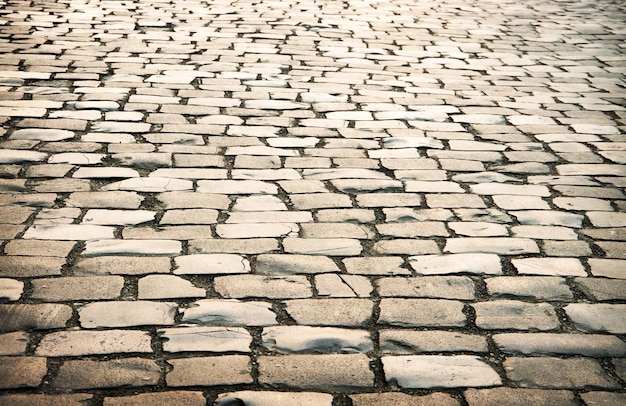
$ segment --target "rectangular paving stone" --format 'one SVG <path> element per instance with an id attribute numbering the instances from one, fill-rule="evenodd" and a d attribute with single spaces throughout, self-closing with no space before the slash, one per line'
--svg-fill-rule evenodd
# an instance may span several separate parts
<path id="1" fill-rule="evenodd" d="M 373 349 L 373 345 L 369 333 L 363 330 L 344 329 L 329 327 L 293 326 L 264 327 L 262 338 L 264 347 L 272 351 L 285 354 L 311 354 L 334 353 L 346 354 L 347 353 L 365 353 Z"/>
<path id="2" fill-rule="evenodd" d="M 94 208 L 108 208 L 131 209 L 138 209 L 144 198 L 135 192 L 122 191 L 108 192 L 91 191 L 89 192 L 77 192 L 71 193 L 69 197 L 65 202 L 67 207 Z"/>
<path id="3" fill-rule="evenodd" d="M 35 277 L 60 275 L 62 268 L 66 262 L 65 258 L 45 256 L 2 256 L 0 259 L 0 277 Z"/>
<path id="4" fill-rule="evenodd" d="M 47 367 L 46 358 L 42 357 L 10 357 L 4 356 L 0 358 L 0 388 L 3 389 L 36 387 L 40 385 L 47 372 Z"/>
<path id="5" fill-rule="evenodd" d="M 16 255 L 21 256 L 34 256 L 41 257 L 43 256 L 64 258 L 68 255 L 75 245 L 76 243 L 72 241 L 35 240 L 11 240 L 5 245 L 4 252 L 10 256 Z"/>
<path id="6" fill-rule="evenodd" d="M 404 263 L 403 259 L 400 257 L 387 256 L 389 257 L 374 257 L 352 258 L 347 258 L 342 261 L 346 268 L 347 272 L 351 274 L 372 275 L 409 275 L 410 271 L 402 267 Z"/>
<path id="7" fill-rule="evenodd" d="M 154 239 L 146 240 L 138 239 L 128 240 L 106 239 L 97 239 L 95 240 L 87 241 L 85 245 L 85 250 L 80 254 L 86 257 L 93 256 L 101 256 L 108 255 L 112 256 L 127 255 L 161 255 L 168 256 L 181 254 L 182 246 L 181 241 Z"/>
<path id="8" fill-rule="evenodd" d="M 517 333 L 494 334 L 493 339 L 500 350 L 507 354 L 536 356 L 539 355 L 580 355 L 599 358 L 606 357 L 623 357 L 626 353 L 626 344 L 618 338 L 614 336 L 593 334 L 567 334 L 537 333 L 525 334 Z"/>
<path id="9" fill-rule="evenodd" d="M 623 300 L 626 299 L 626 280 L 616 280 L 601 278 L 576 278 L 574 281 L 575 285 L 588 297 L 594 300 L 601 301 Z"/>
<path id="10" fill-rule="evenodd" d="M 24 239 L 55 240 L 88 240 L 114 238 L 114 228 L 106 226 L 81 224 L 47 225 L 32 225 L 23 236 Z"/>
<path id="11" fill-rule="evenodd" d="M 80 331 L 63 331 L 51 333 L 44 336 L 37 346 L 35 352 L 36 356 L 51 357 L 82 356 L 96 354 L 135 353 L 152 353 L 151 338 L 148 332 L 127 330 L 85 331 Z"/>
<path id="12" fill-rule="evenodd" d="M 485 203 L 481 197 L 476 194 L 456 194 L 449 193 L 445 194 L 425 194 L 426 201 L 426 205 L 431 208 L 482 208 L 486 207 Z"/>
<path id="13" fill-rule="evenodd" d="M 382 325 L 387 325 L 407 327 L 440 327 L 444 326 L 451 327 L 464 327 L 467 321 L 463 310 L 464 306 L 462 302 L 454 300 L 432 299 L 413 299 L 383 298 L 380 303 L 380 313 L 378 322 Z"/>
<path id="14" fill-rule="evenodd" d="M 0 332 L 5 332 L 27 330 L 42 330 L 64 328 L 72 315 L 72 309 L 70 306 L 61 304 L 2 304 L 0 307 Z"/>
<path id="15" fill-rule="evenodd" d="M 521 387 L 526 388 L 561 389 L 590 389 L 595 388 L 616 389 L 621 386 L 604 371 L 597 360 L 589 358 L 572 358 L 566 359 L 546 357 L 526 358 L 511 357 L 504 361 L 503 365 L 508 378 Z"/>
<path id="16" fill-rule="evenodd" d="M 139 275 L 153 273 L 169 273 L 171 267 L 169 258 L 165 257 L 118 256 L 102 256 L 104 257 L 80 258 L 71 269 L 75 276 L 94 275 Z"/>
<path id="17" fill-rule="evenodd" d="M 80 325 L 85 328 L 122 327 L 153 325 L 172 325 L 178 309 L 177 305 L 173 303 L 163 302 L 139 301 L 128 302 L 122 301 L 109 301 L 105 302 L 94 302 L 86 304 L 78 309 Z"/>
<path id="18" fill-rule="evenodd" d="M 189 406 L 203 406 L 206 404 L 206 400 L 202 392 L 198 391 L 166 391 L 168 392 L 145 393 L 134 395 L 113 397 L 109 396 L 105 397 L 103 403 L 104 406 L 132 406 L 139 405 L 162 404 L 173 404 Z"/>
<path id="19" fill-rule="evenodd" d="M 183 315 L 182 321 L 189 323 L 218 326 L 267 326 L 277 324 L 276 315 L 268 302 L 254 301 L 245 302 L 234 299 L 202 299 L 189 304 L 187 308 L 182 309 Z"/>
<path id="20" fill-rule="evenodd" d="M 502 381 L 496 371 L 480 358 L 467 355 L 444 356 L 432 355 L 414 355 L 410 356 L 385 356 L 381 358 L 386 379 L 390 386 L 400 388 L 428 389 L 466 387 L 489 387 L 502 385 Z"/>
<path id="21" fill-rule="evenodd" d="M 360 254 L 363 248 L 358 239 L 340 238 L 328 238 L 324 239 L 304 238 L 296 238 L 288 237 L 283 240 L 283 247 L 287 253 L 311 255 L 336 256 L 355 256 Z"/>
<path id="22" fill-rule="evenodd" d="M 590 266 L 592 275 L 597 276 L 604 276 L 610 278 L 626 279 L 626 261 L 618 259 L 592 258 L 588 258 L 588 263 Z"/>
<path id="23" fill-rule="evenodd" d="M 527 238 L 517 238 L 496 237 L 492 238 L 448 238 L 443 252 L 456 253 L 466 253 L 470 252 L 485 253 L 492 253 L 502 255 L 515 255 L 539 253 L 540 251 L 535 241 Z"/>
<path id="24" fill-rule="evenodd" d="M 232 276 L 223 276 L 215 278 L 214 285 L 216 292 L 225 298 L 248 298 L 255 297 L 275 299 L 304 298 L 312 296 L 312 288 L 305 276 L 297 275 L 282 275 L 278 276 L 258 275 L 234 275 Z"/>
<path id="25" fill-rule="evenodd" d="M 512 406 L 522 406 L 530 404 L 538 404 L 565 406 L 575 406 L 577 403 L 573 392 L 565 390 L 545 390 L 541 389 L 507 388 L 503 387 L 501 388 L 477 389 L 468 389 L 464 391 L 464 395 L 469 406 L 475 406 L 491 404 L 504 404 Z"/>
<path id="26" fill-rule="evenodd" d="M 475 297 L 475 288 L 474 283 L 469 277 L 461 276 L 422 276 L 415 278 L 404 278 L 390 277 L 377 279 L 375 282 L 379 296 L 384 297 L 410 297 L 433 298 L 455 299 L 462 300 L 473 300 Z"/>
<path id="27" fill-rule="evenodd" d="M 412 269 L 417 273 L 423 275 L 436 275 L 460 273 L 498 275 L 502 275 L 502 266 L 499 256 L 495 254 L 485 253 L 463 253 L 459 254 L 435 255 L 419 255 L 409 257 L 408 262 Z"/>
<path id="28" fill-rule="evenodd" d="M 253 254 L 259 254 L 277 251 L 279 248 L 279 240 L 274 238 L 257 238 L 253 239 L 193 239 L 188 242 L 190 254 L 213 253 Z"/>
<path id="29" fill-rule="evenodd" d="M 56 395 L 34 394 L 12 394 L 0 396 L 0 402 L 17 406 L 45 406 L 59 404 L 70 406 L 82 406 L 86 402 L 90 401 L 94 395 L 77 393 L 78 394 L 62 394 Z"/>
<path id="30" fill-rule="evenodd" d="M 519 274 L 528 275 L 542 275 L 575 276 L 586 276 L 586 273 L 582 264 L 579 259 L 575 258 L 523 258 L 519 259 L 514 259 L 511 261 Z"/>
<path id="31" fill-rule="evenodd" d="M 92 276 L 88 277 L 74 277 L 46 278 L 36 279 L 31 282 L 33 290 L 29 297 L 49 302 L 56 302 L 69 301 L 115 299 L 119 298 L 124 284 L 124 278 L 120 276 Z"/>
<path id="32" fill-rule="evenodd" d="M 578 303 L 574 303 L 564 307 L 566 314 L 572 321 L 579 330 L 590 332 L 607 332 L 615 334 L 624 334 L 626 331 L 626 320 L 623 315 L 626 305 L 620 304 L 600 304 Z"/>
<path id="33" fill-rule="evenodd" d="M 287 313 L 300 325 L 325 326 L 363 326 L 372 318 L 373 302 L 367 299 L 339 298 L 327 299 L 297 299 L 285 301 Z"/>
<path id="34" fill-rule="evenodd" d="M 474 308 L 476 315 L 476 325 L 482 329 L 504 329 L 527 330 L 534 330 L 545 331 L 558 329 L 561 325 L 553 307 L 547 303 L 528 303 L 515 300 L 495 300 L 495 301 L 475 303 L 470 305 Z"/>
<path id="35" fill-rule="evenodd" d="M 215 403 L 216 406 L 225 406 L 238 401 L 248 404 L 262 405 L 297 404 L 303 406 L 331 406 L 333 402 L 333 395 L 325 393 L 303 392 L 284 392 L 262 391 L 238 391 L 234 392 L 223 393 L 218 396 Z"/>
<path id="36" fill-rule="evenodd" d="M 558 277 L 530 276 L 532 277 L 516 276 L 503 276 L 485 279 L 487 291 L 493 298 L 503 298 L 524 299 L 554 301 L 569 301 L 573 300 L 574 296 L 565 278 Z"/>
<path id="37" fill-rule="evenodd" d="M 157 363 L 151 360 L 139 358 L 123 358 L 114 360 L 67 360 L 61 366 L 57 376 L 51 383 L 54 388 L 65 390 L 70 390 L 96 388 L 137 387 L 157 384 L 161 375 L 161 370 Z"/>
<path id="38" fill-rule="evenodd" d="M 251 368 L 250 357 L 242 355 L 226 355 L 217 357 L 202 357 L 182 359 L 173 359 L 168 361 L 172 366 L 173 369 L 166 376 L 166 384 L 173 387 L 229 385 L 244 384 L 252 383 Z"/>
<path id="39" fill-rule="evenodd" d="M 300 355 L 262 356 L 258 358 L 259 366 L 259 382 L 264 385 L 281 385 L 300 390 L 340 391 L 372 388 L 374 375 L 369 366 L 369 358 L 363 354 L 335 354 L 323 355 Z"/>
<path id="40" fill-rule="evenodd" d="M 191 274 L 220 274 L 243 273 L 249 273 L 251 270 L 249 262 L 245 257 L 239 255 L 229 254 L 194 254 L 196 255 L 179 256 L 174 259 L 175 265 L 174 274 L 178 275 Z"/>
<path id="41" fill-rule="evenodd" d="M 29 337 L 28 333 L 21 331 L 12 332 L 3 334 L 0 334 L 0 355 L 25 355 L 27 345 L 29 341 Z"/>
<path id="42" fill-rule="evenodd" d="M 244 328 L 230 327 L 187 327 L 183 328 L 170 328 L 157 330 L 158 336 L 164 341 L 163 346 L 164 351 L 170 353 L 197 351 L 211 352 L 215 353 L 226 352 L 242 352 L 246 353 L 250 352 L 250 346 L 252 342 L 252 337 Z"/>
<path id="43" fill-rule="evenodd" d="M 487 342 L 485 338 L 479 335 L 456 332 L 442 331 L 423 331 L 401 330 L 380 330 L 380 345 L 381 351 L 385 354 L 393 354 L 397 355 L 406 354 L 416 354 L 434 352 L 467 352 L 484 353 L 488 351 Z"/>

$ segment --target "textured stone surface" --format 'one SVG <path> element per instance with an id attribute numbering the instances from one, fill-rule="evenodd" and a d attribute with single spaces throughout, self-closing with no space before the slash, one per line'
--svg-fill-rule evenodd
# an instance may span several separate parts
<path id="1" fill-rule="evenodd" d="M 468 387 L 488 387 L 502 385 L 501 380 L 496 371 L 480 358 L 465 355 L 449 356 L 422 355 L 424 356 L 391 356 L 381 357 L 387 381 L 392 387 L 422 389 L 455 387 L 459 386 Z"/>
<path id="2" fill-rule="evenodd" d="M 287 355 L 276 357 L 263 356 L 258 358 L 259 366 L 259 381 L 264 384 L 273 385 L 284 385 L 288 387 L 307 390 L 350 390 L 368 388 L 373 386 L 373 374 L 369 367 L 369 358 L 362 354 L 336 355 Z"/>
<path id="3" fill-rule="evenodd" d="M 135 358 L 123 358 L 116 360 L 104 361 L 82 360 L 71 360 L 64 362 L 60 369 L 57 377 L 53 380 L 52 385 L 56 388 L 61 389 L 80 388 L 78 389 L 99 388 L 105 388 L 122 386 L 135 387 L 140 386 L 153 385 L 158 382 L 160 375 L 160 369 L 156 362 L 147 359 Z"/>
<path id="4" fill-rule="evenodd" d="M 619 383 L 609 376 L 603 369 L 598 361 L 590 358 L 579 358 L 565 359 L 544 357 L 540 358 L 513 358 L 506 359 L 503 364 L 508 378 L 521 387 L 554 389 L 567 388 L 572 389 L 581 388 L 600 388 L 615 389 L 620 387 Z"/>
<path id="5" fill-rule="evenodd" d="M 626 297 L 626 169 L 623 36 L 626 31 L 624 2 L 509 0 L 372 1 L 174 0 L 152 2 L 130 1 L 3 2 L 0 18 L 0 361 L 0 404 L 23 405 L 234 404 L 257 405 L 583 405 L 624 403 L 624 308 Z"/>

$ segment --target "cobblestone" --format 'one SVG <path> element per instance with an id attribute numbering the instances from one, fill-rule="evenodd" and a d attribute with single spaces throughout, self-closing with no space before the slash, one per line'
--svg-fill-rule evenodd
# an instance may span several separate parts
<path id="1" fill-rule="evenodd" d="M 626 268 L 626 115 L 623 74 L 624 4 L 614 1 L 579 2 L 524 0 L 359 1 L 177 0 L 155 2 L 78 0 L 67 2 L 3 2 L 0 21 L 0 405 L 120 405 L 175 404 L 257 405 L 562 405 L 623 404 L 626 360 L 624 315 Z"/>

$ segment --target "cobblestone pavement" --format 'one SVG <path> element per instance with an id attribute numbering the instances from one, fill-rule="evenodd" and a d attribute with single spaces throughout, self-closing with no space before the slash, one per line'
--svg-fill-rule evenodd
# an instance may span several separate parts
<path id="1" fill-rule="evenodd" d="M 471 0 L 126 0 L 0 1 L 0 250 L 0 405 L 298 405 L 302 406 L 433 405 L 626 405 L 626 210 L 625 5 L 621 1 Z"/>

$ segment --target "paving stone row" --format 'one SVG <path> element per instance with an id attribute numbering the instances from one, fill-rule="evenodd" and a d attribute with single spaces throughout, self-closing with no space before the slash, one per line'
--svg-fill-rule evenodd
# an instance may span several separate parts
<path id="1" fill-rule="evenodd" d="M 95 0 L 25 2 L 5 0 L 0 13 L 0 404 L 12 405 L 312 405 L 617 405 L 626 403 L 626 109 L 624 102 L 626 8 L 618 1 L 579 2 L 440 0 L 431 2 L 358 0 L 335 1 L 161 0 L 151 2 Z"/>

